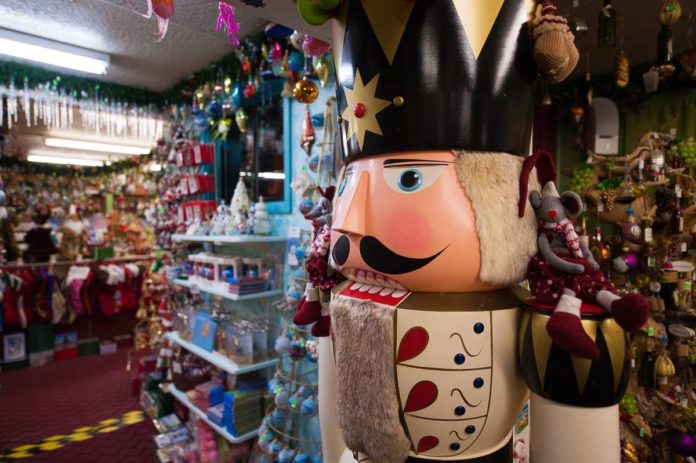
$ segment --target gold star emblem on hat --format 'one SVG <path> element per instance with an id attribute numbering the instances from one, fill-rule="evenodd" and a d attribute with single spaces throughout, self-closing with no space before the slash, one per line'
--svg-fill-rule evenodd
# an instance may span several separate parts
<path id="1" fill-rule="evenodd" d="M 347 137 L 350 138 L 355 135 L 360 149 L 362 152 L 364 142 L 365 134 L 368 131 L 378 135 L 383 135 L 378 121 L 376 115 L 391 104 L 390 101 L 378 98 L 375 95 L 379 79 L 379 73 L 366 85 L 364 84 L 359 70 L 357 70 L 352 90 L 344 86 L 343 88 L 346 100 L 346 107 L 342 114 L 343 120 L 348 122 L 348 130 Z"/>

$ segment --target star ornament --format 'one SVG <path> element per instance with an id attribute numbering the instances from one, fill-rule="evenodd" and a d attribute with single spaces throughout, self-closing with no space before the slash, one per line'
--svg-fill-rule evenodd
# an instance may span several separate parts
<path id="1" fill-rule="evenodd" d="M 342 115 L 343 120 L 348 122 L 348 131 L 347 136 L 349 140 L 355 134 L 361 152 L 364 144 L 365 133 L 368 131 L 381 136 L 383 134 L 376 116 L 380 112 L 391 104 L 390 101 L 378 98 L 375 95 L 379 79 L 379 73 L 366 85 L 364 84 L 359 70 L 357 70 L 354 81 L 353 90 L 343 86 L 347 105 Z"/>

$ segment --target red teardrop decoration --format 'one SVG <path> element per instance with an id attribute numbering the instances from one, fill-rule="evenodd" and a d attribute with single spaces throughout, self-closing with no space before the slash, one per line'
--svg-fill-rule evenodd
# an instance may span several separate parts
<path id="1" fill-rule="evenodd" d="M 409 393 L 404 409 L 405 413 L 418 411 L 426 408 L 433 404 L 437 400 L 438 391 L 437 387 L 432 381 L 422 381 L 413 386 L 413 387 Z"/>
<path id="2" fill-rule="evenodd" d="M 427 331 L 422 327 L 414 327 L 408 330 L 401 340 L 399 346 L 397 357 L 397 362 L 401 362 L 409 360 L 421 354 L 425 349 L 429 341 L 429 336 Z"/>
<path id="3" fill-rule="evenodd" d="M 439 443 L 439 439 L 434 436 L 425 436 L 418 441 L 417 449 L 417 453 L 422 453 L 432 449 L 436 447 Z"/>

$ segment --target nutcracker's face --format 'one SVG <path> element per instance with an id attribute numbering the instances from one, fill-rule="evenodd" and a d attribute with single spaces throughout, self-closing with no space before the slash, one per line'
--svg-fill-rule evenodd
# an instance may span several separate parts
<path id="1" fill-rule="evenodd" d="M 480 281 L 479 276 L 481 265 L 480 244 L 471 203 L 457 177 L 454 154 L 448 151 L 400 153 L 360 158 L 350 163 L 344 170 L 337 189 L 331 241 L 333 262 L 347 278 L 360 281 L 357 275 L 379 284 L 390 280 L 412 291 L 443 292 L 485 291 L 491 288 Z"/>

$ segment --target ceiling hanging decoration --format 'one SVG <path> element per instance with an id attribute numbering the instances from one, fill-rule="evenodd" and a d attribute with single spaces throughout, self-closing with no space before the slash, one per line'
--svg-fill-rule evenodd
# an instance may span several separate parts
<path id="1" fill-rule="evenodd" d="M 156 34 L 156 38 L 155 42 L 161 42 L 167 34 L 168 27 L 170 18 L 173 16 L 174 12 L 173 0 L 147 0 L 148 6 L 148 11 L 144 14 L 140 15 L 149 20 L 153 15 L 156 17 L 158 24 L 158 31 Z"/>
<path id="2" fill-rule="evenodd" d="M 223 25 L 226 29 L 228 37 L 232 46 L 236 47 L 240 45 L 239 35 L 240 23 L 236 20 L 235 15 L 234 7 L 224 2 L 219 2 L 219 14 L 216 25 L 216 32 L 218 32 L 222 29 Z"/>
<path id="3" fill-rule="evenodd" d="M 112 137 L 123 137 L 152 142 L 163 135 L 164 120 L 155 104 L 140 105 L 121 99 L 102 97 L 100 84 L 95 84 L 90 93 L 85 90 L 77 90 L 63 84 L 61 76 L 32 87 L 28 76 L 21 77 L 10 75 L 0 77 L 0 102 L 6 98 L 7 105 L 0 104 L 0 128 L 6 127 L 10 129 L 20 122 L 28 127 L 37 126 L 44 126 L 49 129 L 69 130 L 79 128 L 100 135 Z"/>

